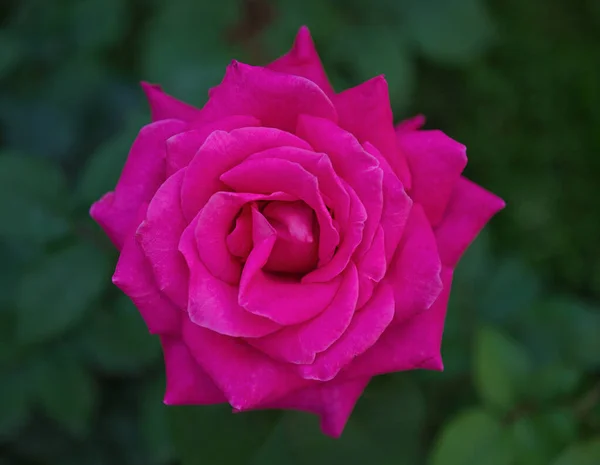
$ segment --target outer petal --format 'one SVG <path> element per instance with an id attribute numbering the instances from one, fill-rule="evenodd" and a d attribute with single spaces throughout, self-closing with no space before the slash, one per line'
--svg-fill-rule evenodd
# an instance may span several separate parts
<path id="1" fill-rule="evenodd" d="M 415 131 L 421 129 L 424 124 L 425 124 L 426 120 L 425 115 L 419 114 L 411 118 L 405 120 L 396 125 L 396 132 L 399 133 Z"/>
<path id="2" fill-rule="evenodd" d="M 324 351 L 337 341 L 346 330 L 351 321 L 356 305 L 358 294 L 358 278 L 355 266 L 351 263 L 345 271 L 341 285 L 333 300 L 325 310 L 314 318 L 298 325 L 286 327 L 275 333 L 261 338 L 248 340 L 251 345 L 259 349 L 275 359 L 296 364 L 309 364 L 314 361 L 316 354 Z"/>
<path id="3" fill-rule="evenodd" d="M 173 302 L 181 309 L 187 308 L 189 276 L 189 272 L 184 259 L 178 249 L 180 237 L 187 225 L 181 211 L 180 193 L 184 172 L 180 171 L 166 181 L 159 189 L 148 207 L 146 218 L 139 227 L 137 231 L 137 239 L 148 260 L 159 288 Z"/>
<path id="4" fill-rule="evenodd" d="M 196 325 L 189 320 L 183 319 L 183 332 L 184 340 L 194 358 L 210 376 L 234 408 L 240 410 L 247 410 L 268 402 L 282 397 L 300 388 L 309 386 L 312 382 L 300 378 L 293 370 L 291 365 L 275 361 L 239 339 L 224 336 Z"/>
<path id="5" fill-rule="evenodd" d="M 229 131 L 240 128 L 260 126 L 260 121 L 253 117 L 244 115 L 234 115 L 212 122 L 201 124 L 198 128 L 175 135 L 167 140 L 167 167 L 166 165 L 167 176 L 171 175 L 180 169 L 185 167 L 190 163 L 194 156 L 210 134 L 216 130 Z"/>
<path id="6" fill-rule="evenodd" d="M 312 148 L 304 141 L 289 133 L 272 128 L 245 128 L 234 130 L 229 133 L 218 131 L 213 132 L 206 140 L 188 167 L 182 189 L 182 208 L 186 219 L 191 220 L 214 193 L 223 190 L 228 190 L 226 185 L 219 179 L 222 174 L 240 163 L 254 153 L 275 147 L 286 146 L 291 146 L 310 150 Z"/>
<path id="7" fill-rule="evenodd" d="M 123 291 L 132 301 L 139 310 L 147 325 L 150 332 L 156 334 L 169 334 L 179 332 L 181 310 L 177 309 L 169 300 L 162 295 L 157 286 L 149 264 L 142 250 L 132 234 L 126 242 L 121 252 L 113 278 L 113 283 Z M 146 205 L 141 205 L 137 218 L 141 220 L 146 209 Z"/>
<path id="8" fill-rule="evenodd" d="M 411 186 L 411 176 L 405 156 L 398 148 L 393 125 L 393 116 L 390 104 L 387 82 L 383 76 L 379 76 L 336 95 L 334 101 L 339 117 L 340 126 L 354 134 L 360 142 L 369 142 L 375 146 L 389 162 L 404 185 L 408 190 Z"/>
<path id="9" fill-rule="evenodd" d="M 321 428 L 324 433 L 335 438 L 340 436 L 348 419 L 356 403 L 371 379 L 366 377 L 345 381 L 339 381 L 335 380 L 312 387 L 302 389 L 274 402 L 264 405 L 264 408 L 293 409 L 318 414 L 321 418 Z"/>
<path id="10" fill-rule="evenodd" d="M 327 96 L 319 86 L 310 80 L 303 77 L 276 72 L 262 67 L 255 67 L 234 61 L 228 68 L 223 81 L 209 92 L 210 98 L 203 110 L 203 116 L 211 120 L 215 120 L 233 114 L 244 114 L 251 115 L 257 118 L 266 126 L 291 131 L 295 129 L 297 117 L 303 113 L 309 114 L 337 121 L 337 114 L 334 106 Z"/>
<path id="11" fill-rule="evenodd" d="M 271 70 L 303 77 L 309 79 L 320 87 L 329 97 L 333 96 L 335 92 L 330 84 L 310 34 L 309 30 L 306 26 L 302 26 L 297 35 L 292 49 L 285 55 L 266 66 Z"/>
<path id="12" fill-rule="evenodd" d="M 394 289 L 394 297 L 396 305 L 394 321 L 399 322 L 411 317 L 416 313 L 424 311 L 432 305 L 442 290 L 442 283 L 440 275 L 442 268 L 435 237 L 423 210 L 420 205 L 416 204 L 412 208 L 400 246 L 397 253 L 393 259 L 386 279 Z"/>
<path id="13" fill-rule="evenodd" d="M 399 133 L 398 138 L 399 145 L 406 153 L 413 178 L 413 184 L 411 192 L 411 196 L 414 201 L 422 205 L 432 225 L 436 226 L 442 218 L 454 187 L 467 163 L 466 147 L 450 138 L 440 131 L 433 130 L 431 131 L 414 131 L 406 133 Z"/>
<path id="14" fill-rule="evenodd" d="M 143 81 L 141 84 L 150 105 L 151 111 L 152 121 L 168 119 L 177 119 L 188 122 L 196 120 L 201 117 L 201 110 L 183 102 L 163 92 L 159 85 L 151 84 Z"/>
<path id="15" fill-rule="evenodd" d="M 195 219 L 183 233 L 179 247 L 187 262 L 190 270 L 189 303 L 187 308 L 190 321 L 197 325 L 227 336 L 238 337 L 260 337 L 275 331 L 281 327 L 269 320 L 245 311 L 238 303 L 237 298 L 238 291 L 237 286 L 233 286 L 218 279 L 213 276 L 198 257 L 194 237 L 194 231 L 197 225 L 198 219 Z"/>
<path id="16" fill-rule="evenodd" d="M 298 366 L 298 370 L 303 378 L 324 381 L 332 380 L 339 372 L 355 358 L 375 344 L 392 320 L 394 313 L 394 301 L 392 288 L 382 281 L 377 288 L 373 297 L 360 312 L 356 313 L 349 327 L 342 337 L 327 350 L 317 356 L 313 364 Z"/>
<path id="17" fill-rule="evenodd" d="M 504 208 L 505 204 L 503 200 L 495 195 L 463 177 L 461 177 L 456 184 L 443 219 L 435 229 L 435 234 L 442 263 L 447 266 L 454 267 L 468 246 L 494 214 Z"/>
<path id="18" fill-rule="evenodd" d="M 150 201 L 158 188 L 164 181 L 166 177 L 165 167 L 166 139 L 186 129 L 186 123 L 178 120 L 162 120 L 146 126 L 142 128 L 131 149 L 129 155 L 114 192 L 110 192 L 93 204 L 90 210 L 90 215 L 97 222 L 120 250 L 128 236 L 133 233 L 138 225 L 135 221 L 135 217 L 140 205 Z"/>
<path id="19" fill-rule="evenodd" d="M 165 360 L 167 382 L 164 403 L 168 405 L 207 405 L 226 402 L 224 395 L 216 386 L 209 376 L 201 369 L 190 354 L 186 345 L 178 337 L 160 336 Z"/>
<path id="20" fill-rule="evenodd" d="M 351 379 L 413 369 L 420 369 L 443 370 L 440 351 L 445 318 L 452 279 L 452 269 L 444 268 L 442 272 L 442 278 L 444 289 L 434 304 L 427 310 L 417 314 L 409 320 L 399 324 L 392 324 L 385 332 L 373 347 L 358 357 L 339 375 L 340 379 Z"/>

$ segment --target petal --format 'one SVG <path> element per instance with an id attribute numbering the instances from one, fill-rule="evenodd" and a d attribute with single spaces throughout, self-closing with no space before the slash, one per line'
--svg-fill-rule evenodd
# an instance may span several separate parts
<path id="1" fill-rule="evenodd" d="M 162 334 L 177 333 L 179 330 L 181 310 L 176 308 L 166 297 L 162 295 L 157 286 L 149 264 L 140 246 L 132 234 L 125 243 L 122 250 L 112 279 L 114 284 L 118 287 L 129 297 L 140 312 L 150 332 L 154 334 Z M 137 218 L 143 218 L 145 206 L 141 206 Z"/>
<path id="2" fill-rule="evenodd" d="M 199 326 L 184 318 L 183 323 L 183 332 L 184 340 L 196 362 L 205 370 L 224 394 L 228 401 L 237 410 L 248 410 L 266 402 L 280 398 L 300 388 L 308 386 L 312 383 L 301 378 L 293 371 L 291 365 L 275 361 L 247 344 L 242 340 L 225 336 Z"/>
<path id="3" fill-rule="evenodd" d="M 270 159 L 255 159 L 247 160 L 222 175 L 221 180 L 228 186 L 238 192 L 249 192 L 267 194 L 275 192 L 285 192 L 297 198 L 302 200 L 314 210 L 318 220 L 320 229 L 319 250 L 319 263 L 327 263 L 331 258 L 339 242 L 339 235 L 336 229 L 318 188 L 318 182 L 316 178 L 299 164 L 282 159 L 268 158 Z"/>
<path id="4" fill-rule="evenodd" d="M 419 114 L 411 118 L 405 120 L 396 125 L 396 132 L 399 133 L 415 131 L 421 129 L 424 124 L 425 124 L 426 120 L 425 115 Z"/>
<path id="5" fill-rule="evenodd" d="M 450 138 L 440 131 L 432 130 L 430 131 L 415 131 L 398 134 L 398 143 L 406 154 L 413 178 L 411 194 L 413 201 L 422 205 L 432 225 L 436 225 L 441 220 L 455 185 L 467 163 L 466 147 Z"/>
<path id="6" fill-rule="evenodd" d="M 152 84 L 145 82 L 140 83 L 150 104 L 152 121 L 168 119 L 175 119 L 190 122 L 200 118 L 202 114 L 201 110 L 183 102 L 163 92 L 159 85 Z"/>
<path id="7" fill-rule="evenodd" d="M 379 226 L 376 233 L 370 248 L 367 251 L 358 263 L 359 274 L 364 275 L 376 282 L 378 282 L 385 276 L 387 264 L 386 266 L 384 239 L 383 228 Z"/>
<path id="8" fill-rule="evenodd" d="M 232 232 L 227 236 L 226 240 L 227 248 L 231 254 L 239 258 L 246 259 L 252 249 L 252 216 L 250 204 L 247 204 L 242 207 L 241 212 L 235 221 L 235 226 Z"/>
<path id="9" fill-rule="evenodd" d="M 393 116 L 390 104 L 387 82 L 383 76 L 378 76 L 355 87 L 336 95 L 334 101 L 339 117 L 340 126 L 353 134 L 361 142 L 369 142 L 375 146 L 388 161 L 403 184 L 408 190 L 411 186 L 411 176 L 405 156 L 398 148 L 393 123 Z"/>
<path id="10" fill-rule="evenodd" d="M 189 272 L 184 259 L 178 249 L 180 237 L 187 225 L 181 211 L 180 193 L 184 172 L 180 171 L 167 180 L 159 189 L 149 205 L 145 219 L 141 224 L 136 232 L 137 238 L 152 270 L 159 289 L 181 309 L 187 308 L 188 294 Z"/>
<path id="11" fill-rule="evenodd" d="M 329 82 L 325 71 L 310 34 L 309 30 L 306 26 L 302 26 L 297 35 L 294 43 L 290 51 L 267 66 L 271 70 L 303 77 L 308 79 L 317 84 L 330 98 L 335 93 Z"/>
<path id="12" fill-rule="evenodd" d="M 185 344 L 177 337 L 162 336 L 161 341 L 163 349 L 166 371 L 166 390 L 163 402 L 168 405 L 208 405 L 226 402 L 225 397 L 210 378 L 198 365 L 190 354 Z"/>
<path id="13" fill-rule="evenodd" d="M 284 146 L 292 146 L 309 150 L 312 148 L 304 141 L 289 133 L 272 128 L 264 128 L 245 128 L 234 130 L 229 133 L 221 131 L 216 131 L 211 134 L 199 150 L 188 167 L 182 189 L 182 209 L 187 220 L 191 221 L 212 195 L 216 192 L 227 189 L 224 183 L 219 179 L 222 174 L 240 163 L 254 153 L 275 147 Z"/>
<path id="14" fill-rule="evenodd" d="M 397 253 L 393 259 L 387 277 L 394 290 L 396 308 L 394 320 L 399 322 L 411 317 L 416 313 L 424 311 L 432 305 L 442 290 L 442 284 L 440 276 L 442 267 L 435 237 L 427 218 L 420 205 L 416 204 L 412 208 L 400 246 Z"/>
<path id="15" fill-rule="evenodd" d="M 248 312 L 268 318 L 273 321 L 282 325 L 290 325 L 307 321 L 322 312 L 333 300 L 340 286 L 341 277 L 326 283 L 302 284 L 295 279 L 276 275 L 262 271 L 272 249 L 276 236 L 275 232 L 266 219 L 257 209 L 253 209 L 253 232 L 254 248 L 248 257 L 242 273 L 239 291 L 239 302 Z"/>
<path id="16" fill-rule="evenodd" d="M 444 323 L 452 278 L 452 270 L 446 267 L 442 271 L 443 290 L 434 304 L 427 310 L 417 314 L 412 318 L 400 324 L 391 324 L 375 345 L 363 354 L 355 359 L 339 377 L 343 379 L 351 379 L 413 369 L 421 369 L 442 370 L 443 366 L 440 353 Z"/>
<path id="17" fill-rule="evenodd" d="M 241 114 L 254 116 L 262 122 L 264 126 L 277 128 L 292 132 L 295 128 L 298 115 L 305 113 L 337 121 L 337 116 L 335 108 L 330 100 L 320 87 L 310 80 L 299 76 L 277 72 L 261 67 L 256 67 L 233 61 L 228 68 L 223 81 L 209 92 L 209 100 L 203 109 L 203 115 L 213 120 L 234 114 Z"/>
<path id="18" fill-rule="evenodd" d="M 378 285 L 372 298 L 361 311 L 356 313 L 349 327 L 342 337 L 327 350 L 318 355 L 312 365 L 298 365 L 298 371 L 303 378 L 325 381 L 335 378 L 338 373 L 355 358 L 375 344 L 393 319 L 394 311 L 394 300 L 392 288 L 384 282 Z"/>
<path id="19" fill-rule="evenodd" d="M 296 364 L 309 364 L 313 362 L 317 354 L 326 350 L 341 337 L 348 327 L 355 311 L 358 294 L 358 278 L 355 265 L 350 264 L 342 276 L 342 282 L 333 300 L 325 310 L 314 318 L 301 324 L 286 327 L 270 335 L 257 339 L 247 340 L 251 345 L 259 349 L 275 359 Z"/>
<path id="20" fill-rule="evenodd" d="M 463 253 L 493 215 L 504 208 L 505 204 L 503 200 L 495 195 L 463 177 L 461 177 L 456 184 L 443 219 L 435 229 L 435 233 L 442 262 L 445 266 L 455 267 Z"/>
<path id="21" fill-rule="evenodd" d="M 176 120 L 162 120 L 143 127 L 134 142 L 114 192 L 110 192 L 93 204 L 90 210 L 90 215 L 101 226 L 117 247 L 121 249 L 128 235 L 133 233 L 138 225 L 134 220 L 139 206 L 150 201 L 158 188 L 164 181 L 166 177 L 165 166 L 165 141 L 173 135 L 185 130 L 187 126 L 184 122 Z"/>
<path id="22" fill-rule="evenodd" d="M 369 376 L 352 380 L 340 381 L 336 380 L 299 390 L 277 401 L 266 404 L 261 408 L 292 409 L 313 413 L 319 415 L 321 419 L 321 428 L 324 433 L 332 437 L 337 438 L 341 435 L 356 403 L 370 380 Z"/>
<path id="23" fill-rule="evenodd" d="M 166 158 L 167 162 L 166 169 L 168 177 L 180 169 L 185 167 L 190 163 L 194 156 L 210 134 L 216 130 L 229 131 L 240 128 L 260 126 L 260 121 L 253 117 L 234 115 L 216 121 L 203 124 L 197 128 L 175 135 L 167 140 L 167 154 Z"/>
<path id="24" fill-rule="evenodd" d="M 198 256 L 194 238 L 194 233 L 199 219 L 195 219 L 183 233 L 180 244 L 180 250 L 183 254 L 190 270 L 189 302 L 187 309 L 190 321 L 197 325 L 226 336 L 239 337 L 260 337 L 275 331 L 281 327 L 269 320 L 245 311 L 238 303 L 238 288 L 215 278 L 204 265 Z"/>

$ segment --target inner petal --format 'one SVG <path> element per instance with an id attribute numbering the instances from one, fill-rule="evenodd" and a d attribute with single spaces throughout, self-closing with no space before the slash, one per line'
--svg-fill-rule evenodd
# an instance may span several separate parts
<path id="1" fill-rule="evenodd" d="M 265 271 L 291 273 L 304 274 L 316 268 L 318 261 L 318 247 L 319 227 L 314 210 L 301 201 L 291 202 L 281 202 L 276 201 L 268 203 L 262 212 L 277 233 L 277 238 L 267 262 L 263 268 Z"/>

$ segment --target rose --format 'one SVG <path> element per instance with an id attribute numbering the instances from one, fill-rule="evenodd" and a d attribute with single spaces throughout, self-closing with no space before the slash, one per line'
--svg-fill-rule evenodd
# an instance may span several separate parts
<path id="1" fill-rule="evenodd" d="M 143 84 L 151 107 L 153 122 L 140 130 L 116 187 L 91 207 L 91 214 L 121 251 L 113 282 L 134 301 L 151 332 L 161 336 L 167 373 L 166 404 L 209 404 L 227 402 L 237 411 L 266 408 L 302 409 L 320 415 L 324 432 L 338 437 L 370 377 L 383 373 L 413 369 L 442 369 L 440 346 L 453 269 L 464 250 L 494 213 L 504 207 L 502 200 L 461 176 L 467 160 L 465 147 L 437 131 L 422 131 L 423 117 L 403 122 L 394 130 L 386 81 L 380 76 L 336 95 L 331 88 L 306 27 L 301 29 L 291 52 L 264 68 L 233 62 L 220 85 L 210 90 L 208 103 L 200 110 L 170 97 L 157 86 Z"/>

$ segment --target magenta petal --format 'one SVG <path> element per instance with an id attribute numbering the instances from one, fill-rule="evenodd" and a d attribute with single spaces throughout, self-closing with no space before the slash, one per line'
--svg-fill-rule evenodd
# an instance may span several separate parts
<path id="1" fill-rule="evenodd" d="M 121 249 L 127 237 L 134 232 L 138 225 L 135 221 L 135 217 L 140 205 L 149 202 L 166 177 L 165 168 L 165 141 L 173 135 L 185 130 L 187 126 L 184 122 L 176 120 L 162 120 L 146 126 L 142 128 L 132 147 L 114 192 L 110 192 L 93 204 L 90 210 L 90 215 L 101 226 L 117 247 Z"/>
<path id="2" fill-rule="evenodd" d="M 159 289 L 181 309 L 185 309 L 187 305 L 189 273 L 184 259 L 178 249 L 180 237 L 187 225 L 181 211 L 180 192 L 184 173 L 181 171 L 169 178 L 159 189 L 149 205 L 145 219 L 137 230 L 137 239 L 143 250 L 153 271 Z"/>
<path id="3" fill-rule="evenodd" d="M 275 231 L 261 213 L 257 209 L 253 209 L 253 230 L 254 248 L 248 257 L 242 273 L 239 291 L 239 302 L 248 312 L 268 318 L 273 321 L 282 325 L 290 325 L 307 321 L 322 312 L 333 300 L 340 286 L 341 278 L 337 278 L 326 283 L 303 284 L 298 282 L 293 278 L 284 278 L 261 270 L 267 261 L 273 247 L 276 237 Z"/>
<path id="4" fill-rule="evenodd" d="M 239 258 L 246 259 L 252 249 L 252 216 L 250 204 L 246 204 L 242 208 L 240 213 L 235 222 L 235 226 L 232 232 L 227 236 L 226 240 L 227 248 L 231 254 Z"/>
<path id="5" fill-rule="evenodd" d="M 329 82 L 325 71 L 310 34 L 309 30 L 306 26 L 302 26 L 297 35 L 294 44 L 289 52 L 266 66 L 271 70 L 303 77 L 308 79 L 316 84 L 329 96 L 334 96 L 334 91 Z"/>
<path id="6" fill-rule="evenodd" d="M 425 115 L 420 114 L 405 120 L 396 125 L 396 132 L 401 133 L 415 131 L 421 129 L 424 124 L 425 124 L 426 120 Z"/>
<path id="7" fill-rule="evenodd" d="M 166 165 L 167 176 L 171 175 L 180 169 L 186 167 L 191 161 L 208 136 L 216 130 L 229 131 L 240 128 L 260 126 L 260 121 L 253 117 L 241 115 L 243 116 L 234 115 L 212 122 L 200 125 L 199 127 L 173 136 L 167 140 L 167 167 Z"/>
<path id="8" fill-rule="evenodd" d="M 248 410 L 266 402 L 280 398 L 299 388 L 310 386 L 310 382 L 299 377 L 293 370 L 291 365 L 276 361 L 258 351 L 239 339 L 224 336 L 196 325 L 189 320 L 183 319 L 183 332 L 184 340 L 196 362 L 205 370 L 224 394 L 231 406 L 239 410 Z"/>
<path id="9" fill-rule="evenodd" d="M 339 115 L 339 122 L 340 126 L 355 135 L 360 142 L 370 142 L 379 150 L 388 161 L 404 185 L 408 190 L 411 186 L 411 175 L 404 154 L 398 149 L 393 124 L 393 116 L 390 104 L 387 82 L 383 76 L 378 76 L 355 87 L 346 90 L 335 96 L 334 102 Z"/>
<path id="10" fill-rule="evenodd" d="M 309 365 L 298 365 L 298 371 L 303 378 L 325 381 L 335 378 L 338 373 L 355 358 L 375 344 L 392 320 L 394 315 L 394 300 L 392 288 L 383 281 L 377 287 L 372 298 L 360 311 L 356 313 L 349 327 L 339 340 L 328 349 L 317 356 L 313 364 Z"/>
<path id="11" fill-rule="evenodd" d="M 234 61 L 228 68 L 223 81 L 209 92 L 209 100 L 203 109 L 203 115 L 211 120 L 215 120 L 233 114 L 241 114 L 254 116 L 262 122 L 264 126 L 277 128 L 292 132 L 295 128 L 298 115 L 305 113 L 337 121 L 337 113 L 331 101 L 319 86 L 310 80 L 303 77 L 273 71 L 267 68 L 251 66 Z"/>
<path id="12" fill-rule="evenodd" d="M 251 345 L 259 349 L 275 359 L 296 364 L 308 364 L 313 362 L 317 354 L 329 348 L 345 331 L 350 323 L 356 307 L 358 292 L 358 278 L 355 266 L 351 263 L 345 271 L 342 277 L 342 283 L 333 300 L 325 310 L 314 318 L 298 325 L 286 327 L 275 333 L 261 338 L 247 340 Z"/>
<path id="13" fill-rule="evenodd" d="M 179 338 L 160 336 L 163 349 L 166 371 L 166 390 L 163 402 L 168 405 L 208 405 L 226 402 L 225 397 L 210 378 L 198 365 L 190 354 L 186 345 Z"/>
<path id="14" fill-rule="evenodd" d="M 187 262 L 190 272 L 189 301 L 187 309 L 190 320 L 197 325 L 227 336 L 238 337 L 260 337 L 275 331 L 281 327 L 269 320 L 245 311 L 238 303 L 238 287 L 228 284 L 214 277 L 199 259 L 194 238 L 194 232 L 198 219 L 195 219 L 183 233 L 179 247 Z"/>
<path id="15" fill-rule="evenodd" d="M 215 131 L 208 137 L 191 162 L 187 169 L 182 190 L 182 209 L 187 220 L 191 221 L 212 195 L 227 188 L 220 178 L 223 173 L 236 166 L 254 153 L 275 147 L 290 146 L 309 150 L 312 148 L 304 141 L 289 133 L 272 128 L 251 127 L 233 130 L 229 133 L 222 131 Z"/>
<path id="16" fill-rule="evenodd" d="M 341 381 L 333 380 L 329 382 L 299 390 L 279 400 L 264 405 L 263 408 L 292 409 L 313 413 L 319 415 L 321 419 L 321 428 L 324 433 L 332 437 L 337 438 L 341 435 L 344 428 L 356 403 L 369 382 L 371 377 L 364 377 L 351 380 Z"/>
<path id="17" fill-rule="evenodd" d="M 132 234 L 125 243 L 122 249 L 112 281 L 118 287 L 129 297 L 140 312 L 150 332 L 156 334 L 164 334 L 177 333 L 179 329 L 179 322 L 181 310 L 176 308 L 169 300 L 162 295 L 156 284 L 149 264 L 140 246 Z M 141 218 L 144 214 L 145 206 L 141 206 L 137 217 Z"/>
<path id="18" fill-rule="evenodd" d="M 185 103 L 163 92 L 159 85 L 150 84 L 146 82 L 142 82 L 141 84 L 144 91 L 149 102 L 151 110 L 152 121 L 168 119 L 177 119 L 188 122 L 194 121 L 202 116 L 201 110 Z"/>
<path id="19" fill-rule="evenodd" d="M 463 253 L 485 225 L 497 212 L 504 208 L 505 204 L 502 199 L 465 178 L 461 177 L 456 184 L 443 219 L 435 229 L 435 233 L 442 262 L 445 266 L 455 267 Z"/>
<path id="20" fill-rule="evenodd" d="M 387 278 L 394 291 L 396 306 L 394 321 L 399 322 L 427 309 L 438 297 L 442 289 L 440 274 L 442 267 L 435 237 L 427 218 L 420 205 L 415 204 L 411 211 L 400 246 L 391 263 Z"/>
<path id="21" fill-rule="evenodd" d="M 411 196 L 413 201 L 421 204 L 433 226 L 437 225 L 442 218 L 455 185 L 467 163 L 466 147 L 450 138 L 440 131 L 436 130 L 429 131 L 415 131 L 398 134 L 398 143 L 406 154 L 413 177 Z"/>
<path id="22" fill-rule="evenodd" d="M 450 291 L 453 271 L 449 268 L 443 268 L 442 273 L 443 290 L 433 305 L 427 310 L 417 314 L 412 318 L 402 323 L 390 325 L 375 345 L 363 354 L 355 359 L 339 377 L 343 379 L 350 379 L 412 369 L 421 369 L 442 370 L 443 366 L 440 353 L 444 323 Z"/>

